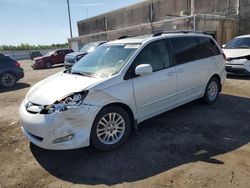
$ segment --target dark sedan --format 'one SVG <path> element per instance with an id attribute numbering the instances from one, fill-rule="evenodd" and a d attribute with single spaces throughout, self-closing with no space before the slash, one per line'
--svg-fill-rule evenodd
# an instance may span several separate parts
<path id="1" fill-rule="evenodd" d="M 19 63 L 15 60 L 9 56 L 6 56 L 2 54 L 0 54 L 0 86 L 7 88 L 10 87 L 14 86 L 18 80 L 22 79 L 24 76 L 24 72 Z"/>

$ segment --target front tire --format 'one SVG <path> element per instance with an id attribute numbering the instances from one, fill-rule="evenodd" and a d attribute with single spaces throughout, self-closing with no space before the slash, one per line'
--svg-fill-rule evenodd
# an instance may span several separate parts
<path id="1" fill-rule="evenodd" d="M 131 120 L 129 116 L 126 111 L 122 108 L 121 107 L 109 106 L 111 107 L 106 107 L 101 110 L 97 115 L 94 121 L 91 132 L 91 143 L 96 149 L 104 151 L 112 150 L 119 147 L 123 144 L 125 143 L 129 136 L 131 129 Z"/>
<path id="2" fill-rule="evenodd" d="M 49 61 L 47 61 L 45 67 L 46 65 L 47 70 L 48 69 L 52 68 L 52 63 Z"/>
<path id="3" fill-rule="evenodd" d="M 15 75 L 12 73 L 3 73 L 0 78 L 0 85 L 5 88 L 9 88 L 15 85 L 17 81 L 16 75 Z"/>
<path id="4" fill-rule="evenodd" d="M 214 104 L 216 101 L 219 94 L 219 87 L 220 87 L 218 79 L 214 77 L 212 77 L 209 81 L 207 85 L 203 99 L 206 104 Z"/>

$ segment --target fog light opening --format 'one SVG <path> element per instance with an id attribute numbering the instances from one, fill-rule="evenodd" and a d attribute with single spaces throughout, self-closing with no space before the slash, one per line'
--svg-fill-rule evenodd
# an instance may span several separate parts
<path id="1" fill-rule="evenodd" d="M 72 139 L 74 135 L 75 134 L 71 134 L 69 135 L 55 139 L 53 142 L 54 143 L 59 143 L 68 141 L 72 140 Z"/>

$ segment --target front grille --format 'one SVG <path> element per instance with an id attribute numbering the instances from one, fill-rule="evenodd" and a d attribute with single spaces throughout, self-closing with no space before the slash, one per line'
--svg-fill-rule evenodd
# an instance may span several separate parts
<path id="1" fill-rule="evenodd" d="M 235 68 L 228 66 L 226 66 L 226 71 L 230 73 L 241 74 L 250 74 L 250 72 L 243 68 Z"/>

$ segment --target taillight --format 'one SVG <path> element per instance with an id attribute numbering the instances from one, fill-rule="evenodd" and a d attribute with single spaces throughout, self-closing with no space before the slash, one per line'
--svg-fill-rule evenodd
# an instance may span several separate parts
<path id="1" fill-rule="evenodd" d="M 19 67 L 21 66 L 19 62 L 15 62 L 15 64 L 18 68 Z"/>

